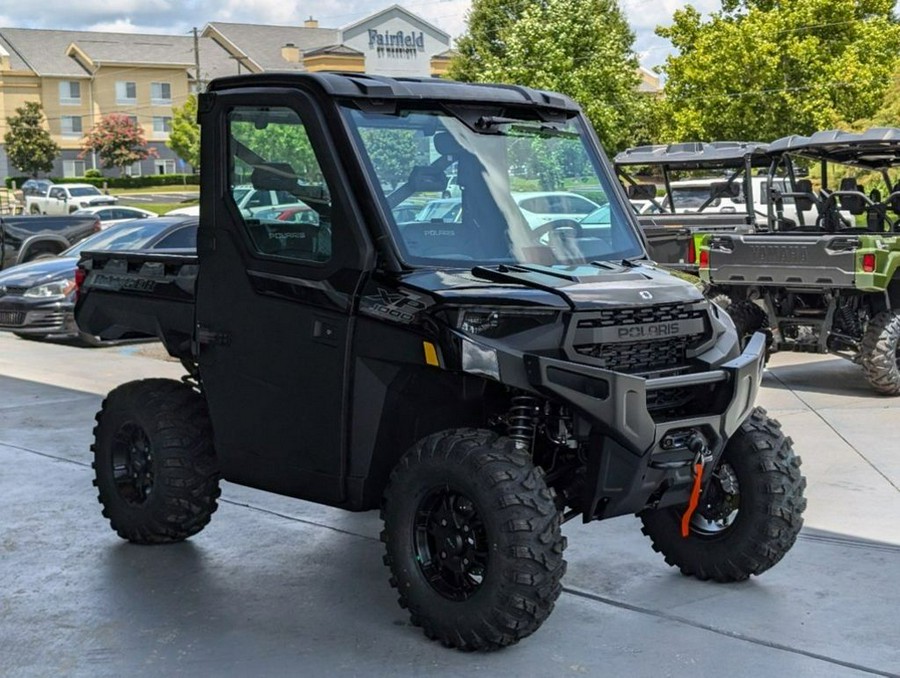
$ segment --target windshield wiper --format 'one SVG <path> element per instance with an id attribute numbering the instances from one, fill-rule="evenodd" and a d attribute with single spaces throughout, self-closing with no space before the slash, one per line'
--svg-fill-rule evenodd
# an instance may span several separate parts
<path id="1" fill-rule="evenodd" d="M 640 266 L 640 264 L 626 258 L 614 263 L 611 261 L 594 261 L 590 262 L 590 265 L 600 268 L 605 268 L 609 270 L 613 270 L 613 267 L 617 265 L 626 268 L 636 268 Z"/>

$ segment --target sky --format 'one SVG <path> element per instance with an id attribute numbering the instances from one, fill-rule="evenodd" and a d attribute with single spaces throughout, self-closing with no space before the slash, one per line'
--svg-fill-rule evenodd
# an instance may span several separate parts
<path id="1" fill-rule="evenodd" d="M 393 0 L 117 0 L 40 0 L 40 11 L 34 11 L 34 6 L 19 0 L 0 0 L 0 26 L 7 27 L 187 34 L 193 25 L 199 28 L 211 21 L 299 25 L 310 16 L 319 20 L 321 26 L 333 28 L 341 27 L 392 4 Z M 686 4 L 686 0 L 619 0 L 636 34 L 635 48 L 644 66 L 651 67 L 663 62 L 669 51 L 668 43 L 653 34 L 656 25 L 670 22 L 674 10 Z M 471 0 L 410 0 L 400 4 L 456 37 L 464 32 L 466 15 Z M 691 4 L 704 13 L 719 8 L 720 0 L 692 0 Z"/>

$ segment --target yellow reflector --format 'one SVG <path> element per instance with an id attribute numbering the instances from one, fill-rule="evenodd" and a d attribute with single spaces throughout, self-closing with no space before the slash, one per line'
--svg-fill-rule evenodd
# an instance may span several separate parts
<path id="1" fill-rule="evenodd" d="M 435 345 L 430 342 L 425 341 L 423 345 L 426 363 L 431 366 L 439 367 L 440 365 Z"/>

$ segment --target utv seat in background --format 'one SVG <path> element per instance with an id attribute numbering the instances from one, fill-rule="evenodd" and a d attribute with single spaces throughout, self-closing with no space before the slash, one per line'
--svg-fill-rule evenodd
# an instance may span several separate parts
<path id="1" fill-rule="evenodd" d="M 880 191 L 876 189 L 872 189 L 869 196 L 871 203 L 866 206 L 866 227 L 869 232 L 884 232 L 888 222 L 887 215 L 888 208 L 887 204 L 883 203 Z"/>

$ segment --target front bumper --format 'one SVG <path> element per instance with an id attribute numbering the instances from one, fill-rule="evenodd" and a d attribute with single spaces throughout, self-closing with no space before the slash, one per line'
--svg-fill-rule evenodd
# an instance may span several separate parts
<path id="1" fill-rule="evenodd" d="M 0 331 L 10 331 L 18 334 L 41 335 L 55 335 L 78 336 L 78 329 L 74 319 L 74 303 L 66 300 L 32 300 L 21 297 L 8 296 L 0 299 Z"/>
<path id="2" fill-rule="evenodd" d="M 661 378 L 645 378 L 532 354 L 515 354 L 498 348 L 497 364 L 499 380 L 508 385 L 533 391 L 571 406 L 576 414 L 576 435 L 588 441 L 588 455 L 583 507 L 585 521 L 639 512 L 649 507 L 659 508 L 687 503 L 692 482 L 693 454 L 683 442 L 691 432 L 701 434 L 714 458 L 706 467 L 708 474 L 714 468 L 729 439 L 751 413 L 761 384 L 766 348 L 766 337 L 761 333 L 756 333 L 739 356 L 709 370 Z M 654 413 L 648 405 L 648 394 L 691 388 L 703 389 L 711 396 L 705 399 L 711 406 L 694 416 L 664 417 Z"/>

